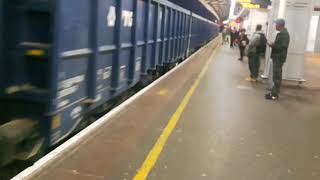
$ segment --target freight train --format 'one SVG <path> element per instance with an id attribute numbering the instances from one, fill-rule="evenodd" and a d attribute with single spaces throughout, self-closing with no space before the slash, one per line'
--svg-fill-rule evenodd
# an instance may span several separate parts
<path id="1" fill-rule="evenodd" d="M 1 0 L 0 5 L 0 167 L 16 160 L 28 160 L 38 156 L 42 151 L 58 144 L 64 140 L 80 126 L 87 123 L 90 116 L 127 91 L 134 86 L 159 73 L 168 71 L 173 66 L 187 57 L 198 48 L 217 36 L 219 32 L 218 25 L 192 12 L 165 0 L 15 0 L 5 1 Z"/>

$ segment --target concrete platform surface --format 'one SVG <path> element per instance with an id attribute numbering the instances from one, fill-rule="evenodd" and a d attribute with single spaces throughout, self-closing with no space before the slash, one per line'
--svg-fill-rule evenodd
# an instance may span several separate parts
<path id="1" fill-rule="evenodd" d="M 215 180 L 320 180 L 320 146 L 319 141 L 320 133 L 319 129 L 320 123 L 320 86 L 316 86 L 320 79 L 320 74 L 310 73 L 314 71 L 319 72 L 320 68 L 308 60 L 306 62 L 306 75 L 307 83 L 298 88 L 297 83 L 285 82 L 279 101 L 268 101 L 264 99 L 267 85 L 263 82 L 253 83 L 244 80 L 248 73 L 247 63 L 238 61 L 238 49 L 231 50 L 226 46 L 221 48 L 210 68 L 190 102 L 173 134 L 168 141 L 168 145 L 165 149 L 150 176 L 150 180 L 186 179 L 191 180 L 200 179 Z"/>
<path id="2" fill-rule="evenodd" d="M 213 50 L 217 43 L 213 41 L 208 47 L 204 49 L 185 65 L 135 101 L 124 111 L 119 114 L 109 123 L 96 132 L 96 135 L 57 161 L 49 168 L 33 179 L 39 180 L 54 180 L 58 179 L 73 180 L 128 180 L 133 178 L 143 162 L 186 93 L 190 88 L 208 59 L 213 58 L 208 71 L 200 83 L 182 115 L 180 120 L 168 140 L 158 160 L 147 178 L 151 180 L 314 180 L 320 180 L 320 145 L 319 141 L 320 133 L 320 86 L 316 86 L 320 79 L 320 73 L 313 61 L 306 61 L 306 75 L 307 83 L 299 87 L 295 84 L 285 83 L 279 101 L 268 101 L 263 98 L 266 91 L 266 85 L 262 80 L 255 84 L 244 80 L 248 75 L 247 63 L 238 61 L 238 50 L 223 46 L 212 56 Z"/>

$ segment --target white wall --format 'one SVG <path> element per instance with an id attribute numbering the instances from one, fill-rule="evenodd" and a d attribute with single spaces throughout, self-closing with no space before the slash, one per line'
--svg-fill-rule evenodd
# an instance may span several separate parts
<path id="1" fill-rule="evenodd" d="M 312 16 L 310 21 L 309 34 L 306 51 L 313 52 L 314 52 L 316 39 L 317 37 L 318 21 L 319 23 L 319 16 Z"/>
<path id="2" fill-rule="evenodd" d="M 268 20 L 268 10 L 258 9 L 250 9 L 249 17 L 248 18 L 244 24 L 244 25 L 247 30 L 246 34 L 247 33 L 251 38 L 251 36 L 255 30 L 257 24 L 261 24 L 263 28 L 264 31 L 266 31 L 266 23 Z"/>
<path id="3" fill-rule="evenodd" d="M 314 48 L 313 51 L 317 53 L 320 53 L 320 21 L 319 23 L 320 19 L 319 17 L 318 26 L 317 31 L 315 35 L 316 35 L 314 44 Z M 320 7 L 320 0 L 314 0 L 313 2 L 313 6 Z M 313 11 L 313 13 L 311 13 L 315 16 L 319 16 L 318 17 L 320 16 L 320 11 Z M 313 40 L 313 37 L 312 38 Z"/>
<path id="4" fill-rule="evenodd" d="M 319 53 L 320 53 L 320 18 L 318 15 L 319 18 L 317 30 L 316 35 L 315 44 L 314 48 L 314 52 Z"/>

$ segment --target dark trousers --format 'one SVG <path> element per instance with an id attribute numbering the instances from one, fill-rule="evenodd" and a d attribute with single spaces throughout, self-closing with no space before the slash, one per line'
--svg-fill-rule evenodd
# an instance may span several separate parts
<path id="1" fill-rule="evenodd" d="M 251 54 L 250 53 L 248 57 L 249 61 L 249 69 L 251 74 L 250 77 L 253 78 L 258 78 L 260 66 L 260 62 L 259 55 L 258 55 L 254 53 Z"/>
<path id="2" fill-rule="evenodd" d="M 239 46 L 240 52 L 240 59 L 242 60 L 244 56 L 245 48 L 245 46 Z"/>
<path id="3" fill-rule="evenodd" d="M 233 47 L 234 45 L 235 38 L 233 34 L 231 34 L 230 37 L 230 47 Z"/>
<path id="4" fill-rule="evenodd" d="M 274 60 L 273 61 L 273 79 L 274 85 L 271 92 L 274 95 L 278 95 L 280 93 L 280 89 L 282 80 L 282 68 L 284 63 L 282 61 Z"/>

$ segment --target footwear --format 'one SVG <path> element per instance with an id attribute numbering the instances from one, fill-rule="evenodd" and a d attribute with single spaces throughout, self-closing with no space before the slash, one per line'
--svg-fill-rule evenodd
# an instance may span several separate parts
<path id="1" fill-rule="evenodd" d="M 248 77 L 244 80 L 252 82 L 257 82 L 257 79 L 256 78 Z"/>
<path id="2" fill-rule="evenodd" d="M 241 61 L 244 59 L 240 58 L 237 60 Z"/>
<path id="3" fill-rule="evenodd" d="M 278 100 L 279 96 L 278 98 L 278 95 L 274 95 L 271 93 L 269 93 L 265 95 L 265 99 L 270 100 Z"/>
<path id="4" fill-rule="evenodd" d="M 251 77 L 248 77 L 244 79 L 247 81 L 251 81 L 252 80 Z"/>

